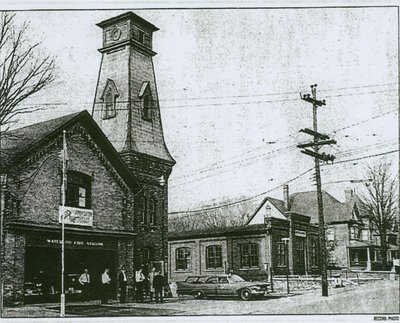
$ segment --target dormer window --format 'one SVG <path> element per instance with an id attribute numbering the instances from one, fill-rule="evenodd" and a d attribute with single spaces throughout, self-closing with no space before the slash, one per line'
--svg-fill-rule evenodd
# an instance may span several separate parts
<path id="1" fill-rule="evenodd" d="M 116 100 L 119 95 L 118 91 L 115 84 L 112 80 L 108 79 L 105 86 L 101 99 L 103 100 L 102 114 L 102 118 L 104 119 L 108 119 L 116 117 Z"/>
<path id="2" fill-rule="evenodd" d="M 154 107 L 153 104 L 153 100 L 149 82 L 145 81 L 142 85 L 139 93 L 139 97 L 142 107 L 142 117 L 143 119 L 148 121 L 152 121 L 152 112 Z"/>

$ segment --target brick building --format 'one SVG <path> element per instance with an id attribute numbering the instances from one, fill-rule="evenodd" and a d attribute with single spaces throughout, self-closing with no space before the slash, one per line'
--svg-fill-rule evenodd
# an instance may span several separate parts
<path id="1" fill-rule="evenodd" d="M 152 57 L 157 54 L 153 51 L 152 41 L 153 34 L 158 28 L 131 12 L 118 16 L 97 24 L 103 31 L 103 47 L 99 50 L 102 55 L 102 60 L 98 79 L 92 116 L 112 143 L 138 181 L 142 188 L 135 198 L 135 218 L 138 234 L 135 261 L 135 265 L 157 261 L 167 264 L 168 198 L 168 179 L 175 161 L 171 156 L 164 141 L 155 75 Z"/>
<path id="2" fill-rule="evenodd" d="M 2 241 L 2 272 L 5 305 L 22 302 L 25 296 L 29 298 L 29 288 L 34 297 L 34 288 L 30 289 L 29 284 L 46 283 L 44 294 L 49 297 L 42 300 L 51 300 L 51 295 L 55 296 L 60 293 L 61 269 L 61 230 L 59 213 L 61 198 L 62 171 L 60 154 L 63 144 L 63 130 L 66 131 L 68 153 L 66 203 L 72 213 L 70 219 L 66 221 L 65 237 L 66 241 L 65 266 L 67 297 L 71 298 L 77 285 L 73 281 L 87 267 L 92 275 L 93 298 L 98 297 L 97 292 L 101 273 L 108 267 L 115 283 L 118 266 L 125 265 L 132 276 L 134 252 L 135 226 L 133 215 L 133 195 L 140 190 L 140 186 L 121 158 L 88 113 L 83 112 L 36 124 L 5 133 L 1 135 L 2 179 L 1 195 Z M 113 288 L 115 296 L 116 288 L 114 283 Z"/>
<path id="3" fill-rule="evenodd" d="M 205 275 L 221 273 L 231 270 L 244 278 L 252 280 L 265 280 L 271 267 L 275 274 L 286 274 L 287 270 L 291 274 L 315 274 L 319 272 L 318 254 L 319 250 L 318 235 L 318 226 L 312 222 L 310 217 L 288 210 L 285 206 L 285 201 L 275 199 L 267 197 L 256 208 L 245 225 L 231 227 L 203 229 L 184 232 L 170 232 L 169 237 L 169 279 L 174 280 L 181 280 L 190 275 Z M 288 199 L 288 189 L 285 185 L 284 192 Z"/>
<path id="4" fill-rule="evenodd" d="M 62 171 L 59 155 L 62 147 L 63 130 L 67 131 L 68 161 L 66 204 L 71 215 L 66 225 L 65 255 L 66 299 L 73 299 L 78 292 L 76 284 L 77 275 L 87 267 L 92 276 L 93 298 L 101 297 L 97 292 L 100 282 L 100 275 L 105 268 L 110 268 L 113 284 L 112 289 L 114 298 L 117 292 L 116 280 L 119 267 L 123 265 L 127 268 L 127 277 L 131 280 L 134 268 L 142 264 L 154 265 L 163 270 L 167 270 L 168 178 L 175 162 L 169 153 L 164 141 L 152 57 L 156 54 L 152 50 L 152 34 L 157 28 L 135 14 L 129 12 L 97 24 L 103 31 L 103 46 L 99 51 L 103 54 L 92 114 L 85 111 L 1 134 L 1 191 L 1 237 L 2 247 L 1 268 L 5 305 L 27 302 L 36 293 L 34 287 L 40 281 L 46 283 L 41 293 L 47 295 L 40 301 L 59 300 L 61 273 L 61 228 L 59 214 L 61 199 L 60 191 Z"/>

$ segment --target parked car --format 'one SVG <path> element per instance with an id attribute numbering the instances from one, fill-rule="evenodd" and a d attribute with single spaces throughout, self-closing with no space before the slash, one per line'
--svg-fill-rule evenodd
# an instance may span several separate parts
<path id="1" fill-rule="evenodd" d="M 269 283 L 249 282 L 237 275 L 228 275 L 205 276 L 190 276 L 183 282 L 177 282 L 177 293 L 180 295 L 193 295 L 197 300 L 206 297 L 238 297 L 244 301 L 248 301 L 254 297 L 261 297 L 266 295 L 269 291 L 268 289 Z"/>

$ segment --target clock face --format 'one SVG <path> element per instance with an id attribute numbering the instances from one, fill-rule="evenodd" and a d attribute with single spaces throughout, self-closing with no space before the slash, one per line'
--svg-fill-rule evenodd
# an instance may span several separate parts
<path id="1" fill-rule="evenodd" d="M 120 29 L 117 27 L 115 27 L 111 32 L 111 39 L 114 41 L 116 41 L 120 39 L 121 35 L 121 29 Z"/>

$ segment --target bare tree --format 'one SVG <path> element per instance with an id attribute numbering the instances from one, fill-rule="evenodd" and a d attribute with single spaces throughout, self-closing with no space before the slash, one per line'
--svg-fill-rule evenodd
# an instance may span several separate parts
<path id="1" fill-rule="evenodd" d="M 16 28 L 14 24 L 15 15 L 5 12 L 1 13 L 0 28 L 0 127 L 7 126 L 14 117 L 20 114 L 32 112 L 32 107 L 22 107 L 18 104 L 50 84 L 54 79 L 54 60 L 49 56 L 42 56 L 39 52 L 39 47 L 40 43 L 30 43 L 27 33 L 28 26 L 25 22 L 20 28 Z"/>
<path id="2" fill-rule="evenodd" d="M 382 263 L 384 269 L 387 269 L 387 260 L 388 244 L 387 237 L 389 232 L 395 228 L 398 211 L 397 178 L 390 173 L 391 164 L 386 161 L 381 161 L 378 164 L 368 167 L 367 176 L 372 180 L 370 184 L 367 185 L 367 192 L 361 195 L 362 205 L 361 205 L 368 217 L 371 228 L 377 233 L 380 238 Z"/>

